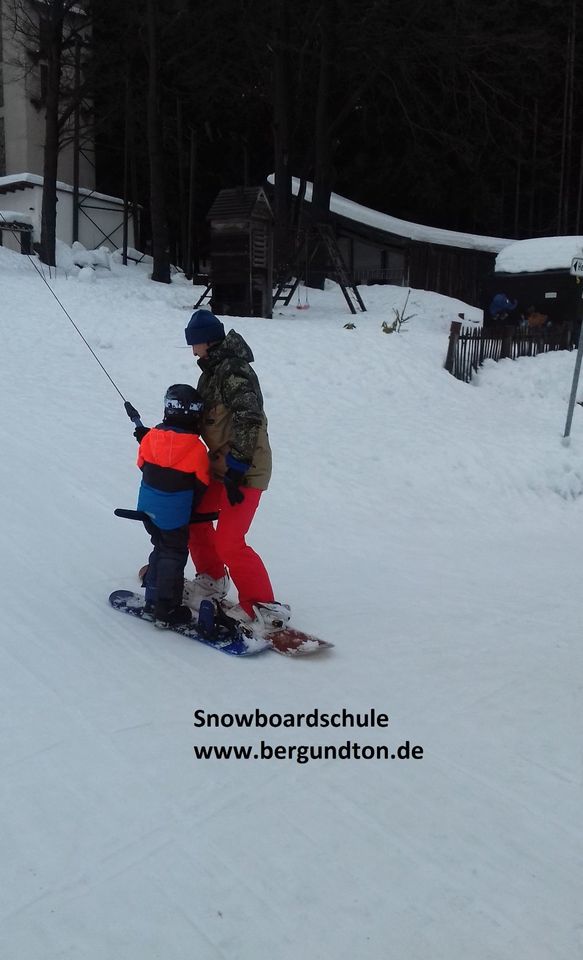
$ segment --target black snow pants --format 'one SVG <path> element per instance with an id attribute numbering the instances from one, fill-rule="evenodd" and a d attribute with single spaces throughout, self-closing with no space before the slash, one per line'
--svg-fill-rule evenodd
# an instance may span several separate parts
<path id="1" fill-rule="evenodd" d="M 151 538 L 153 549 L 149 557 L 148 568 L 144 580 L 146 602 L 168 603 L 170 608 L 182 604 L 184 578 L 184 571 L 188 558 L 189 525 L 170 530 L 163 530 L 149 520 L 144 521 L 144 525 Z"/>

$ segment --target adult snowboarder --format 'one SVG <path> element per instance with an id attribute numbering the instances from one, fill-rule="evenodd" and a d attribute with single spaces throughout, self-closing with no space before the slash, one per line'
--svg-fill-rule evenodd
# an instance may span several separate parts
<path id="1" fill-rule="evenodd" d="M 197 572 L 195 580 L 186 586 L 185 599 L 195 609 L 203 598 L 223 599 L 229 590 L 229 574 L 237 590 L 241 609 L 249 619 L 289 621 L 289 607 L 275 603 L 272 586 L 263 561 L 245 540 L 263 492 L 267 489 L 271 475 L 272 462 L 262 395 L 258 379 L 252 367 L 253 353 L 243 338 L 233 329 L 227 335 L 221 322 L 210 310 L 198 309 L 193 314 L 185 330 L 186 342 L 190 346 L 202 372 L 196 387 L 204 401 L 201 434 L 209 449 L 211 476 L 210 483 L 197 508 L 202 513 L 219 512 L 216 528 L 210 522 L 191 525 L 189 543 L 190 553 Z"/>

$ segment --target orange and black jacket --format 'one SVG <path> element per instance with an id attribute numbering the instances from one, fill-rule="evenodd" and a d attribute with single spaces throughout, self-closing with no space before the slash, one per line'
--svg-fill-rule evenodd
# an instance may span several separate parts
<path id="1" fill-rule="evenodd" d="M 209 483 L 208 450 L 198 435 L 180 428 L 162 423 L 148 431 L 141 442 L 138 453 L 137 465 L 142 470 L 143 476 L 139 492 L 137 509 L 146 512 L 158 527 L 165 530 L 175 529 L 189 523 L 192 514 Z"/>

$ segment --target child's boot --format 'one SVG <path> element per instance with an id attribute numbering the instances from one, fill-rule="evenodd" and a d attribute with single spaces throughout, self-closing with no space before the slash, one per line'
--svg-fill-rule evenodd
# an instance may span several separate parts
<path id="1" fill-rule="evenodd" d="M 189 607 L 181 605 L 175 605 L 168 601 L 158 601 L 155 607 L 155 625 L 161 628 L 172 628 L 178 626 L 184 626 L 192 623 L 192 612 Z"/>

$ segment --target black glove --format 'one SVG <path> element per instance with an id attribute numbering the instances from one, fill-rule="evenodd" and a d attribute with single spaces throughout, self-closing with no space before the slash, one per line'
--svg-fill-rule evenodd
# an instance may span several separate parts
<path id="1" fill-rule="evenodd" d="M 148 432 L 149 432 L 150 428 L 143 426 L 137 426 L 133 434 L 139 444 Z"/>
<path id="2" fill-rule="evenodd" d="M 140 415 L 136 408 L 128 401 L 124 401 L 124 407 L 126 412 L 130 420 L 134 422 L 138 419 L 140 419 Z"/>
<path id="3" fill-rule="evenodd" d="M 244 500 L 244 496 L 240 489 L 240 486 L 244 478 L 244 474 L 237 470 L 229 467 L 224 476 L 224 483 L 228 499 L 231 506 L 235 506 Z"/>
<path id="4" fill-rule="evenodd" d="M 239 460 L 229 452 L 226 456 L 225 460 L 227 469 L 224 478 L 224 482 L 229 502 L 233 507 L 244 500 L 244 496 L 240 489 L 240 487 L 243 482 L 245 473 L 249 470 L 250 464 Z"/>

